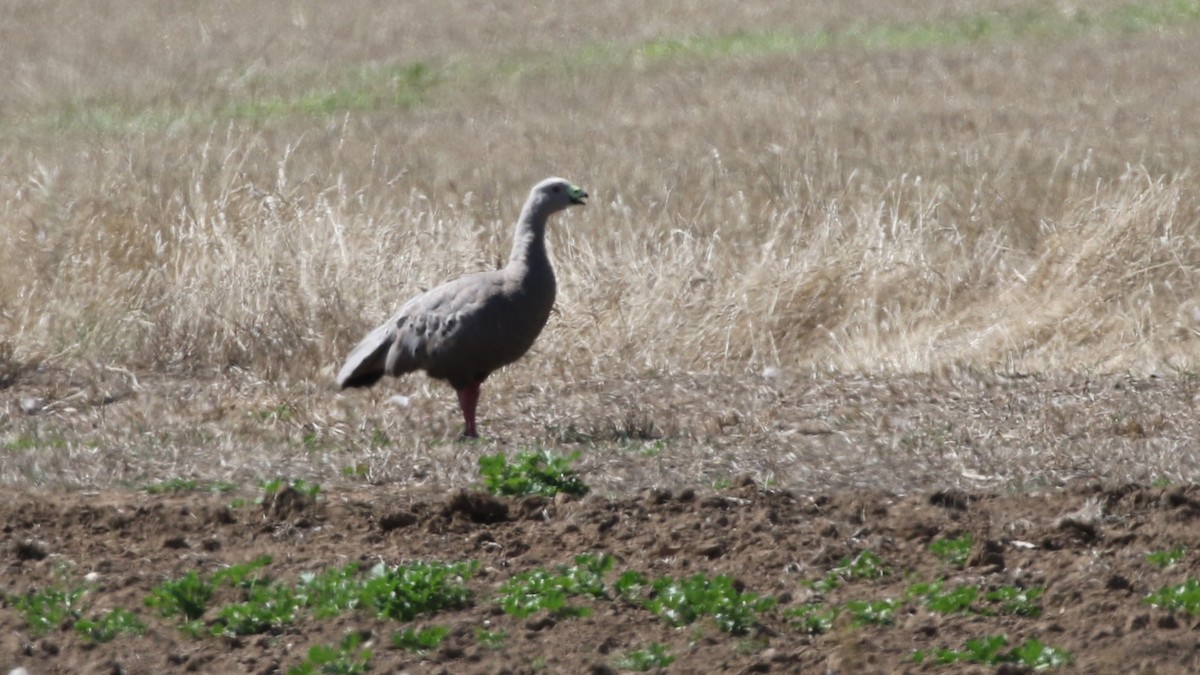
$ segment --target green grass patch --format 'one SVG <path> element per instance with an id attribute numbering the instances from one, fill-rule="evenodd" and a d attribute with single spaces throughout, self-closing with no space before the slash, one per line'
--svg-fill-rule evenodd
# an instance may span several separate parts
<path id="1" fill-rule="evenodd" d="M 887 598 L 879 600 L 851 600 L 846 603 L 844 610 L 851 615 L 855 626 L 872 625 L 889 625 L 893 623 L 895 611 L 902 604 L 899 600 Z"/>
<path id="2" fill-rule="evenodd" d="M 830 631 L 840 613 L 840 609 L 836 607 L 827 607 L 819 603 L 809 603 L 801 606 L 784 610 L 783 615 L 790 625 L 803 632 L 813 635 L 820 635 Z"/>
<path id="3" fill-rule="evenodd" d="M 585 495 L 590 489 L 570 466 L 581 455 L 578 451 L 562 457 L 544 450 L 520 453 L 511 463 L 504 453 L 483 456 L 479 458 L 480 470 L 486 489 L 493 494 L 513 496 L 526 495 L 553 496 L 560 492 L 575 495 Z"/>
<path id="4" fill-rule="evenodd" d="M 652 643 L 644 649 L 626 653 L 612 665 L 619 670 L 624 670 L 641 672 L 668 667 L 675 661 L 675 657 L 668 653 L 666 646 L 658 643 Z"/>
<path id="5" fill-rule="evenodd" d="M 1186 549 L 1182 544 L 1171 549 L 1167 550 L 1150 552 L 1146 554 L 1146 559 L 1149 564 L 1159 569 L 1164 569 L 1174 565 L 1181 561 L 1186 554 Z"/>
<path id="6" fill-rule="evenodd" d="M 555 571 L 539 569 L 517 575 L 500 587 L 498 600 L 505 613 L 521 618 L 546 610 L 560 616 L 584 616 L 591 612 L 588 608 L 568 604 L 571 598 L 583 596 L 600 599 L 607 597 L 607 590 L 602 577 L 613 568 L 613 558 L 607 555 L 596 556 L 585 554 L 576 557 L 574 566 L 559 565 Z"/>
<path id="7" fill-rule="evenodd" d="M 1013 586 L 1003 586 L 987 592 L 984 597 L 988 602 L 1000 604 L 1000 609 L 1002 613 L 1034 618 L 1040 616 L 1043 608 L 1037 603 L 1038 598 L 1044 593 L 1044 588 L 1039 586 L 1023 589 Z"/>
<path id="8" fill-rule="evenodd" d="M 736 635 L 745 635 L 759 625 L 758 614 L 773 608 L 776 604 L 774 599 L 739 590 L 731 577 L 724 575 L 709 577 L 703 574 L 697 574 L 691 577 L 679 579 L 661 577 L 650 584 L 650 595 L 643 603 L 644 607 L 674 626 L 690 625 L 705 615 L 712 617 L 720 630 Z"/>
<path id="9" fill-rule="evenodd" d="M 359 606 L 380 618 L 408 621 L 420 615 L 434 613 L 442 610 L 463 608 L 472 604 L 472 593 L 464 584 L 478 569 L 477 562 L 453 563 L 427 562 L 412 562 L 390 567 L 380 563 L 371 569 L 358 597 Z"/>
<path id="10" fill-rule="evenodd" d="M 256 498 L 256 503 L 261 504 L 265 501 L 277 497 L 280 493 L 289 488 L 310 499 L 316 499 L 321 492 L 321 486 L 316 483 L 310 483 L 302 479 L 287 479 L 282 477 L 263 481 L 259 484 L 263 494 Z"/>
<path id="11" fill-rule="evenodd" d="M 147 626 L 132 612 L 122 608 L 114 608 L 94 619 L 81 619 L 76 622 L 74 627 L 76 632 L 90 642 L 101 643 L 112 641 L 121 634 L 142 635 L 145 631 Z"/>
<path id="12" fill-rule="evenodd" d="M 431 651 L 437 648 L 450 631 L 449 627 L 443 626 L 432 626 L 424 629 L 406 629 L 402 632 L 393 635 L 391 642 L 393 648 L 402 649 L 421 654 Z"/>
<path id="13" fill-rule="evenodd" d="M 482 646 L 491 650 L 498 650 L 503 648 L 504 642 L 508 636 L 506 631 L 500 630 L 493 631 L 478 626 L 474 631 L 476 641 Z"/>
<path id="14" fill-rule="evenodd" d="M 164 617 L 181 615 L 188 621 L 198 620 L 205 612 L 215 589 L 214 584 L 209 580 L 203 579 L 197 571 L 192 570 L 179 579 L 167 579 L 151 591 L 144 601 L 146 606 L 157 610 Z"/>
<path id="15" fill-rule="evenodd" d="M 881 557 L 868 549 L 860 552 L 852 558 L 844 558 L 821 579 L 813 580 L 805 580 L 801 582 L 804 586 L 821 593 L 828 593 L 840 586 L 845 582 L 855 580 L 867 580 L 881 578 L 890 574 L 890 570 L 883 563 Z"/>
<path id="16" fill-rule="evenodd" d="M 1153 606 L 1173 611 L 1179 611 L 1189 615 L 1195 615 L 1200 614 L 1200 583 L 1194 578 L 1188 578 L 1185 582 L 1171 586 L 1165 586 L 1145 597 L 1144 602 Z"/>
<path id="17" fill-rule="evenodd" d="M 929 661 L 939 664 L 972 663 L 992 666 L 1007 663 L 1017 664 L 1037 670 L 1049 669 L 1069 665 L 1073 658 L 1069 652 L 1049 646 L 1036 639 L 1031 639 L 1009 650 L 1004 650 L 1008 643 L 1004 636 L 988 636 L 967 640 L 962 650 L 938 649 L 931 653 L 920 650 L 913 652 L 912 660 L 916 663 L 923 663 Z"/>
<path id="18" fill-rule="evenodd" d="M 370 649 L 360 647 L 364 638 L 358 633 L 349 633 L 337 646 L 325 645 L 314 645 L 309 649 L 304 661 L 288 670 L 288 675 L 353 675 L 370 671 L 373 653 Z"/>
<path id="19" fill-rule="evenodd" d="M 23 616 L 31 631 L 36 635 L 44 635 L 67 624 L 76 622 L 82 616 L 82 600 L 87 590 L 81 587 L 66 588 L 58 583 L 51 587 L 21 596 L 9 596 L 6 601 Z"/>
<path id="20" fill-rule="evenodd" d="M 958 568 L 964 567 L 970 555 L 974 543 L 973 536 L 968 532 L 954 538 L 945 538 L 934 541 L 929 544 L 929 550 L 939 559 Z"/>

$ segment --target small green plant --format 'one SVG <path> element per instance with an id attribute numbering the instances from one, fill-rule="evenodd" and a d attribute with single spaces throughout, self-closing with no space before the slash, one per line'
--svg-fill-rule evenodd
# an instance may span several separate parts
<path id="1" fill-rule="evenodd" d="M 1037 617 L 1041 615 L 1042 609 L 1037 603 L 1037 599 L 1043 594 L 1045 588 L 1038 586 L 1023 589 L 1013 586 L 1003 586 L 987 592 L 984 597 L 988 601 L 994 603 L 1001 603 L 1001 613 L 1030 617 Z"/>
<path id="2" fill-rule="evenodd" d="M 756 594 L 739 591 L 735 586 L 733 579 L 724 575 L 709 578 L 701 573 L 692 577 L 677 580 L 670 577 L 663 577 L 652 582 L 650 596 L 644 603 L 645 607 L 675 626 L 689 625 L 704 615 L 713 617 L 719 629 L 734 635 L 745 635 L 758 625 L 757 613 L 771 609 L 775 604 L 774 598 L 759 598 Z"/>
<path id="3" fill-rule="evenodd" d="M 549 497 L 561 492 L 574 495 L 585 495 L 590 489 L 569 465 L 580 457 L 579 451 L 565 456 L 558 456 L 544 450 L 539 452 L 527 452 L 519 454 L 511 464 L 503 453 L 482 456 L 479 460 L 481 473 L 487 490 L 493 494 L 514 496 L 525 495 L 540 495 Z"/>
<path id="4" fill-rule="evenodd" d="M 810 603 L 785 610 L 783 613 L 791 625 L 800 630 L 809 634 L 816 635 L 823 634 L 831 630 L 840 612 L 837 607 L 826 607 L 819 603 Z"/>
<path id="5" fill-rule="evenodd" d="M 81 602 L 86 590 L 80 587 L 69 589 L 56 585 L 46 589 L 21 596 L 8 597 L 8 602 L 23 615 L 32 632 L 36 635 L 43 635 L 62 626 L 66 623 L 77 621 L 81 615 Z"/>
<path id="6" fill-rule="evenodd" d="M 155 588 L 145 600 L 146 606 L 158 610 L 161 615 L 165 617 L 181 614 L 189 621 L 198 620 L 205 612 L 214 590 L 213 582 L 202 579 L 194 569 L 179 579 L 168 579 Z"/>
<path id="7" fill-rule="evenodd" d="M 214 586 L 224 583 L 235 588 L 251 588 L 263 582 L 262 578 L 250 576 L 272 563 L 272 557 L 264 555 L 248 562 L 231 565 L 220 570 L 213 574 L 211 579 Z"/>
<path id="8" fill-rule="evenodd" d="M 317 619 L 328 619 L 358 607 L 360 603 L 364 581 L 358 578 L 360 568 L 357 563 L 351 563 L 342 567 L 325 570 L 319 574 L 311 572 L 302 573 L 297 584 L 297 591 Z"/>
<path id="9" fill-rule="evenodd" d="M 938 649 L 932 654 L 933 661 L 942 665 L 963 662 L 993 666 L 1005 663 L 1019 664 L 1037 670 L 1041 670 L 1068 665 L 1073 659 L 1069 652 L 1046 645 L 1035 639 L 1031 639 L 1007 651 L 1003 651 L 1007 644 L 1007 639 L 1003 636 L 987 636 L 967 640 L 963 650 Z M 917 649 L 912 656 L 914 663 L 922 663 L 932 655 Z"/>
<path id="10" fill-rule="evenodd" d="M 360 606 L 373 612 L 377 617 L 408 621 L 421 614 L 432 613 L 445 609 L 456 609 L 469 606 L 472 600 L 472 592 L 463 584 L 479 568 L 477 563 L 412 562 L 389 568 L 381 563 L 371 569 L 359 595 Z"/>
<path id="11" fill-rule="evenodd" d="M 263 633 L 292 623 L 303 605 L 303 599 L 293 588 L 280 584 L 257 584 L 250 587 L 246 601 L 222 606 L 219 610 L 212 631 L 216 635 L 237 636 Z"/>
<path id="12" fill-rule="evenodd" d="M 870 624 L 875 625 L 889 625 L 893 622 L 894 612 L 900 605 L 900 601 L 894 599 L 887 598 L 876 601 L 853 600 L 846 603 L 845 610 L 851 614 L 854 621 L 854 625 L 859 626 Z"/>
<path id="13" fill-rule="evenodd" d="M 139 635 L 145 632 L 146 626 L 134 613 L 122 608 L 115 608 L 95 619 L 80 619 L 74 625 L 76 632 L 91 642 L 101 643 L 111 641 L 123 633 Z"/>
<path id="14" fill-rule="evenodd" d="M 155 484 L 147 485 L 144 489 L 149 494 L 160 494 L 170 492 L 186 492 L 198 489 L 199 485 L 197 481 L 193 479 L 185 479 L 176 477 Z"/>
<path id="15" fill-rule="evenodd" d="M 1164 569 L 1174 565 L 1183 559 L 1186 553 L 1186 548 L 1180 545 L 1168 550 L 1151 552 L 1146 554 L 1146 559 L 1149 564 L 1160 569 Z"/>
<path id="16" fill-rule="evenodd" d="M 967 613 L 979 595 L 979 590 L 976 586 L 960 585 L 948 590 L 943 590 L 943 584 L 940 580 L 935 582 L 915 584 L 908 589 L 907 596 L 912 597 L 919 597 L 924 605 L 931 611 L 945 614 L 962 613 Z"/>
<path id="17" fill-rule="evenodd" d="M 450 632 L 449 626 L 433 626 L 428 628 L 417 630 L 409 628 L 400 633 L 394 634 L 391 643 L 394 648 L 408 650 L 419 654 L 434 650 Z"/>
<path id="18" fill-rule="evenodd" d="M 629 652 L 615 662 L 614 667 L 620 670 L 627 670 L 641 672 L 647 671 L 652 669 L 665 668 L 675 661 L 675 657 L 669 654 L 665 646 L 658 643 L 652 643 L 646 649 Z"/>
<path id="19" fill-rule="evenodd" d="M 367 672 L 371 669 L 370 661 L 373 655 L 372 649 L 359 648 L 364 638 L 358 633 L 347 634 L 338 646 L 322 645 L 315 645 L 310 648 L 304 661 L 288 670 L 288 675 L 354 675 Z"/>
<path id="20" fill-rule="evenodd" d="M 561 616 L 586 616 L 590 610 L 568 604 L 568 598 L 580 596 L 607 598 L 607 590 L 602 578 L 613 567 L 613 558 L 607 555 L 596 556 L 585 554 L 576 557 L 574 566 L 560 566 L 554 571 L 539 569 L 517 575 L 499 588 L 499 602 L 506 613 L 522 618 L 544 609 Z"/>
<path id="21" fill-rule="evenodd" d="M 857 579 L 875 579 L 890 575 L 890 570 L 882 564 L 882 558 L 868 549 L 859 552 L 852 558 L 844 558 L 821 579 L 801 581 L 802 584 L 820 593 L 828 593 L 837 588 L 844 582 Z"/>
<path id="22" fill-rule="evenodd" d="M 1190 615 L 1200 614 L 1200 583 L 1194 578 L 1189 578 L 1183 583 L 1172 586 L 1164 586 L 1144 599 L 1144 602 L 1153 606 L 1174 611 L 1180 611 Z"/>
<path id="23" fill-rule="evenodd" d="M 973 536 L 969 533 L 965 533 L 955 538 L 945 538 L 934 541 L 929 544 L 929 550 L 940 559 L 959 568 L 965 566 L 973 546 Z"/>
<path id="24" fill-rule="evenodd" d="M 264 494 L 256 498 L 255 503 L 261 504 L 268 499 L 274 498 L 285 489 L 289 488 L 310 499 L 316 499 L 322 490 L 318 483 L 310 483 L 302 479 L 293 479 L 278 478 L 261 482 L 260 486 Z"/>
<path id="25" fill-rule="evenodd" d="M 502 630 L 492 631 L 481 627 L 477 627 L 474 632 L 476 641 L 486 648 L 493 650 L 497 650 L 503 647 L 503 643 L 507 638 L 507 632 Z"/>

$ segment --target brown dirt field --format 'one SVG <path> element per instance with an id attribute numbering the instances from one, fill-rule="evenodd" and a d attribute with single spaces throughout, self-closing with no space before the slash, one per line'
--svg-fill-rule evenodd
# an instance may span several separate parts
<path id="1" fill-rule="evenodd" d="M 809 496 L 744 483 L 726 490 L 648 491 L 638 496 L 500 500 L 507 512 L 493 522 L 478 522 L 487 510 L 444 495 L 384 488 L 326 493 L 317 500 L 230 509 L 229 497 L 200 493 L 160 496 L 120 492 L 55 494 L 9 490 L 0 508 L 4 561 L 0 583 L 10 594 L 45 587 L 64 563 L 80 576 L 94 572 L 87 603 L 97 611 L 118 605 L 137 611 L 150 626 L 146 634 L 93 647 L 66 628 L 35 638 L 11 605 L 0 610 L 2 666 L 26 668 L 30 673 L 283 672 L 301 661 L 311 643 L 336 643 L 347 631 L 359 631 L 374 641 L 374 672 L 609 672 L 619 655 L 657 641 L 678 658 L 670 672 L 927 672 L 947 668 L 909 662 L 913 649 L 960 648 L 966 639 L 1004 633 L 1012 644 L 1034 637 L 1073 653 L 1080 672 L 1191 672 L 1200 665 L 1193 635 L 1198 620 L 1149 607 L 1141 599 L 1164 584 L 1179 582 L 1200 563 L 1195 551 L 1164 571 L 1147 564 L 1145 553 L 1192 543 L 1200 512 L 1200 489 L 1108 485 L 1084 479 L 1059 488 L 1019 494 L 924 493 L 898 497 L 876 490 Z M 437 651 L 419 656 L 387 646 L 400 625 L 349 613 L 333 621 L 301 620 L 268 633 L 241 638 L 189 638 L 142 606 L 142 599 L 164 578 L 250 560 L 264 554 L 272 555 L 271 576 L 282 580 L 349 561 L 478 560 L 481 569 L 471 581 L 475 606 L 416 620 L 416 625 L 446 624 L 452 631 Z M 521 621 L 503 614 L 491 599 L 500 583 L 519 572 L 570 561 L 584 551 L 615 555 L 616 569 L 682 576 L 698 572 L 730 574 L 748 590 L 780 600 L 754 635 L 737 639 L 718 632 L 709 618 L 678 630 L 624 601 L 579 601 L 595 611 L 585 618 L 554 618 L 543 611 Z M 825 599 L 838 603 L 857 598 L 902 598 L 910 583 L 946 576 L 948 584 L 1045 586 L 1041 618 L 934 614 L 904 602 L 891 625 L 854 627 L 842 620 L 828 634 L 810 636 L 788 625 L 780 611 L 811 600 L 802 579 L 818 579 L 841 559 L 869 548 L 893 573 L 877 580 L 848 582 Z M 966 532 L 973 534 L 977 549 L 961 571 L 939 560 L 926 548 L 931 540 Z M 498 650 L 479 645 L 473 630 L 485 626 L 508 635 Z"/>

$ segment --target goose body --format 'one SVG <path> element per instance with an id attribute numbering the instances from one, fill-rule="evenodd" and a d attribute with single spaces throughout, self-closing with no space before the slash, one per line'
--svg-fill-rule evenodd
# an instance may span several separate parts
<path id="1" fill-rule="evenodd" d="M 423 369 L 432 378 L 446 380 L 457 392 L 465 424 L 464 436 L 476 437 L 475 411 L 481 383 L 494 371 L 519 359 L 528 351 L 547 322 L 556 296 L 556 280 L 545 246 L 545 227 L 549 216 L 573 205 L 586 204 L 587 192 L 561 178 L 549 178 L 534 186 L 517 222 L 512 251 L 506 265 L 502 269 L 466 275 L 412 298 L 387 322 L 372 330 L 350 353 L 336 378 L 340 388 L 372 386 L 385 375 L 398 376 Z"/>

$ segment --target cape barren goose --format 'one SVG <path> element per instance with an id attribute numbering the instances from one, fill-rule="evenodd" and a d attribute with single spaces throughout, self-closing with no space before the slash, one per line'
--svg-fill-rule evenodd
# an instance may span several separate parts
<path id="1" fill-rule="evenodd" d="M 457 392 L 465 424 L 464 437 L 477 437 L 476 410 L 481 383 L 494 371 L 519 359 L 528 351 L 548 320 L 556 295 L 556 280 L 545 246 L 545 227 L 550 216 L 571 206 L 586 204 L 587 192 L 562 178 L 548 178 L 534 186 L 517 221 L 512 252 L 506 265 L 498 270 L 471 274 L 443 284 L 408 301 L 391 320 L 370 332 L 349 354 L 336 379 L 341 388 L 371 386 L 385 375 L 398 376 L 422 369 L 432 378 L 446 380 Z"/>

